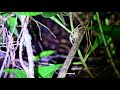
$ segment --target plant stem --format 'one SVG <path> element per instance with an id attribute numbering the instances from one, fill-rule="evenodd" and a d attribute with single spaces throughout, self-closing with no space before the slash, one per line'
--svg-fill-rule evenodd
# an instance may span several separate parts
<path id="1" fill-rule="evenodd" d="M 30 45 L 32 45 L 29 32 L 27 26 L 28 26 L 28 22 L 29 18 L 30 17 L 22 16 L 21 17 L 22 23 L 21 21 L 22 25 L 22 28 L 25 42 L 26 46 L 26 49 L 28 57 L 29 69 L 29 76 L 30 78 L 34 78 L 34 66 L 33 55 L 32 46 Z"/>
<path id="2" fill-rule="evenodd" d="M 95 78 L 94 77 L 90 71 L 87 65 L 84 61 L 84 59 L 80 50 L 79 48 L 78 50 L 78 54 L 81 59 L 81 61 L 89 75 L 90 75 L 91 78 Z"/>
<path id="3" fill-rule="evenodd" d="M 116 67 L 115 66 L 115 65 L 112 58 L 109 48 L 108 49 L 107 44 L 104 34 L 100 20 L 99 14 L 100 13 L 96 12 L 97 19 L 100 31 L 104 44 L 106 48 L 107 53 L 110 60 L 112 66 L 117 76 L 120 78 L 120 74 Z"/>
<path id="4" fill-rule="evenodd" d="M 69 14 L 70 22 L 70 24 L 72 32 L 74 32 L 74 29 L 72 16 L 72 12 L 69 12 L 70 16 Z"/>
<path id="5" fill-rule="evenodd" d="M 67 27 L 66 29 L 66 26 L 60 22 L 57 18 L 53 17 L 50 17 L 50 19 L 54 21 L 66 30 L 67 32 L 72 33 Z"/>

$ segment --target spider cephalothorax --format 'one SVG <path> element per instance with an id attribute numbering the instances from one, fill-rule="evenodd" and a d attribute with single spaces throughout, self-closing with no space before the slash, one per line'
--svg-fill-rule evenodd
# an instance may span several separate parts
<path id="1" fill-rule="evenodd" d="M 70 38 L 69 36 L 70 41 L 72 44 L 76 41 L 79 36 L 80 30 L 82 27 L 78 27 L 81 25 L 78 25 L 74 30 L 74 32 L 70 34 Z"/>

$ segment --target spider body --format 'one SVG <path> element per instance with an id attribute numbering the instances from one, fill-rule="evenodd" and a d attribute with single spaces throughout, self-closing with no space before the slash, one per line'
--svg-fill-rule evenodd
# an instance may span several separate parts
<path id="1" fill-rule="evenodd" d="M 69 38 L 71 43 L 73 44 L 78 38 L 80 34 L 80 31 L 81 27 L 79 28 L 80 25 L 78 25 L 74 30 L 74 31 L 75 32 L 71 33 Z"/>

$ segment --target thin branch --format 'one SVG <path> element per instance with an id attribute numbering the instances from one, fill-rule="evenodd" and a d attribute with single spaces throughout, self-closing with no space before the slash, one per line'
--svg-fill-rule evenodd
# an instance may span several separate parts
<path id="1" fill-rule="evenodd" d="M 50 29 L 43 24 L 39 22 L 33 18 L 30 19 L 32 20 L 36 23 L 40 24 L 41 25 L 47 29 L 48 29 L 48 30 L 54 37 L 55 38 L 57 37 L 54 35 Z"/>
<path id="2" fill-rule="evenodd" d="M 39 30 L 40 41 L 41 39 L 42 41 L 42 35 L 41 37 L 42 33 L 41 35 L 41 30 L 39 25 L 38 22 L 37 23 L 35 19 L 34 21 L 36 24 Z"/>
<path id="3" fill-rule="evenodd" d="M 68 55 L 60 71 L 57 78 L 65 78 L 66 76 L 66 74 L 73 59 L 74 55 L 75 55 L 78 48 L 86 32 L 86 30 L 84 29 L 82 30 L 80 30 L 79 35 L 76 39 L 76 40 L 73 44 L 73 45 L 70 50 Z M 75 31 L 76 31 L 76 30 L 75 29 Z"/>
<path id="4" fill-rule="evenodd" d="M 25 70 L 26 74 L 28 74 L 29 74 L 28 69 L 24 64 L 22 57 L 22 47 L 23 45 L 22 44 L 24 40 L 24 36 L 22 35 L 20 42 L 19 49 L 19 60 L 23 69 Z M 28 76 L 29 76 L 30 75 L 28 75 Z"/>
<path id="5" fill-rule="evenodd" d="M 18 37 L 16 42 L 17 44 L 17 45 L 14 50 L 15 51 L 16 51 L 18 47 L 20 42 L 19 41 L 19 40 L 22 35 L 23 32 L 22 29 Z"/>
<path id="6" fill-rule="evenodd" d="M 73 45 L 70 50 L 68 55 L 60 71 L 57 78 L 65 78 L 66 76 L 66 74 L 73 59 L 74 55 L 75 55 L 78 48 L 86 32 L 87 26 L 88 28 L 89 21 L 91 18 L 91 14 L 88 14 L 88 15 L 84 23 L 84 27 L 83 25 L 80 31 L 78 30 L 81 28 L 76 27 L 74 31 L 75 31 L 77 32 L 74 32 L 78 34 L 75 41 L 74 41 Z"/>
<path id="7" fill-rule="evenodd" d="M 33 54 L 32 48 L 31 44 L 32 46 L 30 36 L 28 30 L 27 26 L 28 26 L 29 17 L 23 16 L 21 16 L 22 29 L 25 41 L 27 53 L 28 57 L 29 67 L 29 76 L 30 78 L 34 78 L 34 67 Z"/>
<path id="8" fill-rule="evenodd" d="M 10 41 L 8 41 L 8 43 L 6 55 L 3 62 L 2 66 L 0 70 L 0 78 L 1 78 L 3 70 L 7 62 L 7 60 L 9 53 L 10 49 L 9 51 L 10 47 Z"/>

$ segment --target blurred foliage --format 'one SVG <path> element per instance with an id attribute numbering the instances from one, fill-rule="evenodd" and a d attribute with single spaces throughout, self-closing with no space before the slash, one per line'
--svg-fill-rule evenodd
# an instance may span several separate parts
<path id="1" fill-rule="evenodd" d="M 12 32 L 17 38 L 19 35 L 19 31 L 17 27 L 19 25 L 18 22 L 19 16 L 24 15 L 30 17 L 38 16 L 42 16 L 43 18 L 50 19 L 55 22 L 63 28 L 69 33 L 71 33 L 71 30 L 69 30 L 68 25 L 70 25 L 70 23 L 66 23 L 66 19 L 64 17 L 63 12 L 0 12 L 0 15 L 5 18 L 11 14 L 15 14 L 7 20 L 7 27 L 9 27 L 11 33 Z M 100 19 L 101 23 L 102 30 L 107 43 L 107 47 L 106 45 L 105 48 L 108 47 L 112 56 L 111 57 L 115 56 L 116 54 L 116 48 L 114 42 L 113 44 L 113 39 L 119 39 L 120 37 L 120 12 L 99 12 Z M 101 30 L 100 26 L 98 24 L 98 19 L 95 13 L 93 11 L 93 17 L 91 21 L 92 23 L 92 25 L 88 27 L 89 32 L 90 31 L 97 32 L 97 35 L 95 36 L 93 42 L 92 40 L 92 45 L 90 49 L 89 49 L 87 54 L 86 54 L 84 58 L 84 62 L 86 63 L 86 62 L 92 53 L 101 45 L 103 45 L 103 38 L 100 30 Z M 43 79 L 44 78 L 52 78 L 53 74 L 55 73 L 57 69 L 61 67 L 62 64 L 56 64 L 52 65 L 44 66 L 39 66 L 37 67 L 38 71 L 37 71 Z M 6 68 L 8 69 L 4 69 L 4 72 L 10 73 L 14 73 L 16 79 L 17 78 L 26 78 L 27 76 L 24 70 L 14 69 Z M 34 61 L 37 62 L 38 62 L 40 58 L 49 56 L 56 53 L 56 50 L 47 50 L 40 52 L 38 55 L 34 56 Z M 82 13 L 84 14 L 80 15 L 82 14 L 78 14 L 79 18 L 80 18 L 84 19 L 83 16 L 85 17 L 86 14 Z M 73 64 L 75 65 L 79 64 L 83 64 L 80 62 L 74 62 Z M 2 43 L 2 36 L 0 36 L 0 43 Z M 2 22 L 2 18 L 0 18 L 0 22 Z M 68 15 L 69 18 L 69 12 L 66 12 Z M 76 17 L 71 18 L 73 19 Z M 74 19 L 73 21 L 74 24 Z"/>

